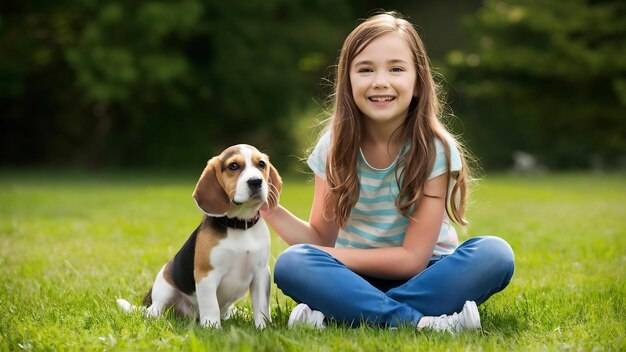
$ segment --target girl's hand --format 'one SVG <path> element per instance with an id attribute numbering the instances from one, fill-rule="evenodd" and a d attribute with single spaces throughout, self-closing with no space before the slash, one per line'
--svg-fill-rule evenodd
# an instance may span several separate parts
<path id="1" fill-rule="evenodd" d="M 260 209 L 259 210 L 261 217 L 265 219 L 265 218 L 269 216 L 271 212 L 269 208 L 269 206 L 267 202 L 264 202 Z"/>
<path id="2" fill-rule="evenodd" d="M 280 205 L 272 209 L 268 208 L 267 204 L 263 205 L 260 210 L 260 215 L 277 234 L 290 245 L 302 243 L 311 244 L 316 244 L 326 246 L 333 246 L 335 242 L 338 232 L 338 226 L 335 224 L 326 220 L 323 215 L 323 206 L 324 196 L 326 188 L 325 181 L 318 176 L 315 177 L 315 192 L 313 204 L 309 221 L 302 220 Z"/>

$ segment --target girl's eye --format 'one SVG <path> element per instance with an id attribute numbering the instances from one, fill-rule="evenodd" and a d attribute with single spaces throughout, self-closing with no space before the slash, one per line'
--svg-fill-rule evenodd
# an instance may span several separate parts
<path id="1" fill-rule="evenodd" d="M 403 72 L 405 71 L 404 68 L 400 67 L 393 67 L 391 70 L 391 72 Z"/>
<path id="2" fill-rule="evenodd" d="M 367 67 L 363 67 L 358 70 L 359 73 L 369 73 L 374 71 L 372 69 Z"/>
<path id="3" fill-rule="evenodd" d="M 265 169 L 266 165 L 266 163 L 262 160 L 258 162 L 258 167 L 261 169 Z"/>
<path id="4" fill-rule="evenodd" d="M 235 163 L 237 162 L 233 162 L 229 164 L 228 167 L 229 170 L 234 171 L 238 169 L 239 169 L 239 164 Z"/>

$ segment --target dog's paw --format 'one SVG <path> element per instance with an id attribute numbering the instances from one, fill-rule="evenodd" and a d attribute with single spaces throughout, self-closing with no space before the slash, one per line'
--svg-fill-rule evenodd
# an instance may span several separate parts
<path id="1" fill-rule="evenodd" d="M 161 308 L 154 305 L 152 305 L 146 309 L 145 316 L 148 318 L 157 318 L 161 315 L 162 311 L 162 309 L 159 309 Z"/>
<path id="2" fill-rule="evenodd" d="M 271 317 L 266 318 L 265 316 L 261 317 L 259 319 L 255 318 L 255 325 L 257 329 L 261 330 L 265 329 L 267 325 L 272 323 Z"/>
<path id="3" fill-rule="evenodd" d="M 203 328 L 216 329 L 221 329 L 221 324 L 219 320 L 215 321 L 216 320 L 206 319 L 201 319 L 201 325 Z"/>

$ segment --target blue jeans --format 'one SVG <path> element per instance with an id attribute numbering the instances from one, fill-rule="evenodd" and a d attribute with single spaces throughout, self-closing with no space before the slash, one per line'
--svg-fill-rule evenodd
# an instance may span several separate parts
<path id="1" fill-rule="evenodd" d="M 351 326 L 357 326 L 362 323 L 391 327 L 408 324 L 416 325 L 422 316 L 436 316 L 458 312 L 462 309 L 465 301 L 470 300 L 480 304 L 487 300 L 490 296 L 504 289 L 510 282 L 514 269 L 514 254 L 509 244 L 500 238 L 487 236 L 469 239 L 458 247 L 452 254 L 432 259 L 425 270 L 409 280 L 401 281 L 377 279 L 357 274 L 327 253 L 312 246 L 304 244 L 291 246 L 280 255 L 275 263 L 274 280 L 278 287 L 288 296 L 300 303 L 306 303 L 312 309 L 321 311 L 326 317 Z"/>

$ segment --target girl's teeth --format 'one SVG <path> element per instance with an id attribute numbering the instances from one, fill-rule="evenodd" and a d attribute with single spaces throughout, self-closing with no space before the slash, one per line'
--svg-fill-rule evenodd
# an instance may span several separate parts
<path id="1" fill-rule="evenodd" d="M 369 99 L 375 102 L 387 102 L 393 100 L 393 97 L 372 97 Z"/>

